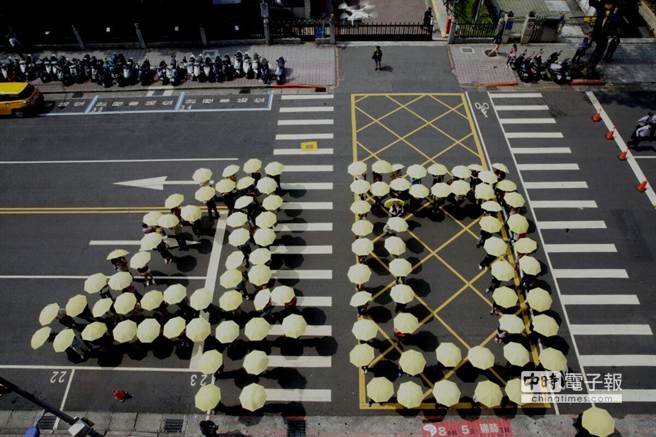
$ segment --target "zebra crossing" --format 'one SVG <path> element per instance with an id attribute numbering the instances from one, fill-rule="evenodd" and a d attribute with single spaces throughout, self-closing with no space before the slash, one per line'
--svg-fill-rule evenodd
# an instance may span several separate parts
<path id="1" fill-rule="evenodd" d="M 632 293 L 631 277 L 625 266 L 626 254 L 612 241 L 607 223 L 604 219 L 605 198 L 593 198 L 594 179 L 585 180 L 580 163 L 576 161 L 576 139 L 564 136 L 540 93 L 487 93 L 526 192 L 529 207 L 532 211 L 558 294 L 564 309 L 563 318 L 568 325 L 573 341 L 573 350 L 585 375 L 621 373 L 623 402 L 656 402 L 656 390 L 650 389 L 656 384 L 645 380 L 640 368 L 656 366 L 656 355 L 647 353 L 653 345 L 653 332 L 645 317 L 640 317 L 641 303 L 637 294 Z M 596 384 L 596 394 L 609 389 Z"/>

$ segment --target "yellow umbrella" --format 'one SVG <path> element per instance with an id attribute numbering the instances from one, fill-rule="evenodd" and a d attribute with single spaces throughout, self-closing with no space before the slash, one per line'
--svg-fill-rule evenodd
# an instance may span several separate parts
<path id="1" fill-rule="evenodd" d="M 492 408 L 498 406 L 501 402 L 503 395 L 502 391 L 498 385 L 488 380 L 482 381 L 477 384 L 474 395 L 476 401 L 488 408 Z"/>
<path id="2" fill-rule="evenodd" d="M 231 179 L 224 178 L 216 183 L 215 186 L 215 190 L 219 193 L 224 194 L 232 192 L 236 187 L 236 182 Z"/>
<path id="3" fill-rule="evenodd" d="M 211 328 L 210 324 L 207 320 L 203 318 L 198 317 L 191 320 L 187 325 L 185 329 L 185 333 L 187 337 L 194 342 L 201 342 L 205 340 L 211 333 Z"/>
<path id="4" fill-rule="evenodd" d="M 406 232 L 409 227 L 407 222 L 404 218 L 400 217 L 390 217 L 387 221 L 386 226 L 391 230 L 398 233 Z"/>
<path id="5" fill-rule="evenodd" d="M 507 179 L 505 179 L 496 183 L 495 188 L 503 192 L 514 192 L 518 189 L 517 188 L 516 184 L 512 181 Z"/>
<path id="6" fill-rule="evenodd" d="M 370 183 L 367 181 L 363 179 L 356 179 L 350 184 L 350 188 L 351 192 L 358 195 L 365 194 L 369 191 L 370 187 Z"/>
<path id="7" fill-rule="evenodd" d="M 469 170 L 466 166 L 462 165 L 458 165 L 454 167 L 453 167 L 451 171 L 452 175 L 456 178 L 461 179 L 467 179 L 471 177 L 471 170 Z"/>
<path id="8" fill-rule="evenodd" d="M 166 198 L 164 205 L 166 209 L 171 209 L 179 207 L 183 204 L 184 200 L 184 195 L 179 193 L 175 193 L 170 195 Z"/>
<path id="9" fill-rule="evenodd" d="M 423 391 L 422 387 L 415 383 L 410 381 L 406 381 L 408 382 L 401 383 L 397 391 L 397 399 L 399 403 L 406 408 L 410 409 L 419 407 L 423 399 Z"/>
<path id="10" fill-rule="evenodd" d="M 162 304 L 163 300 L 163 293 L 158 290 L 152 290 L 143 295 L 140 301 L 140 305 L 143 310 L 150 311 L 157 309 Z"/>
<path id="11" fill-rule="evenodd" d="M 243 167 L 243 171 L 246 173 L 255 173 L 260 171 L 262 166 L 262 161 L 258 159 L 254 158 L 251 158 L 244 163 Z"/>
<path id="12" fill-rule="evenodd" d="M 442 380 L 433 385 L 433 395 L 438 403 L 445 406 L 450 407 L 458 403 L 461 395 L 461 392 L 456 383 L 452 381 L 446 380 Z"/>
<path id="13" fill-rule="evenodd" d="M 248 274 L 248 278 L 250 283 L 257 286 L 261 286 L 267 284 L 271 279 L 272 273 L 270 268 L 266 265 L 255 265 L 249 269 Z"/>
<path id="14" fill-rule="evenodd" d="M 158 225 L 161 227 L 169 229 L 176 227 L 179 223 L 179 220 L 177 216 L 171 213 L 166 213 L 161 216 L 158 220 Z"/>
<path id="15" fill-rule="evenodd" d="M 520 258 L 519 263 L 520 268 L 525 274 L 534 275 L 539 275 L 541 271 L 541 267 L 539 262 L 534 257 L 526 255 Z"/>
<path id="16" fill-rule="evenodd" d="M 448 168 L 442 164 L 438 163 L 434 163 L 427 168 L 427 171 L 430 175 L 435 176 L 443 176 L 447 174 L 448 172 Z"/>
<path id="17" fill-rule="evenodd" d="M 355 161 L 348 165 L 347 170 L 349 174 L 350 175 L 355 177 L 360 176 L 366 173 L 367 169 L 367 166 L 364 162 L 360 161 Z"/>
<path id="18" fill-rule="evenodd" d="M 243 279 L 242 272 L 236 269 L 234 270 L 226 270 L 220 277 L 219 282 L 222 287 L 227 288 L 231 288 L 235 287 L 241 283 Z"/>
<path id="19" fill-rule="evenodd" d="M 352 225 L 351 229 L 354 234 L 359 237 L 365 237 L 373 231 L 373 224 L 367 220 L 363 219 L 357 221 Z"/>
<path id="20" fill-rule="evenodd" d="M 483 167 L 479 164 L 477 163 L 474 163 L 467 165 L 467 167 L 471 172 L 479 172 L 483 171 Z"/>
<path id="21" fill-rule="evenodd" d="M 388 184 L 384 182 L 380 181 L 379 181 L 372 184 L 369 189 L 372 195 L 376 197 L 383 197 L 389 194 L 390 188 Z"/>
<path id="22" fill-rule="evenodd" d="M 400 192 L 409 190 L 409 189 L 411 185 L 409 181 L 407 179 L 403 178 L 394 178 L 390 183 L 390 189 L 394 191 Z"/>
<path id="23" fill-rule="evenodd" d="M 422 353 L 415 350 L 406 350 L 402 352 L 399 361 L 399 365 L 402 371 L 409 375 L 415 376 L 419 374 L 424 371 L 426 365 L 426 361 Z"/>
<path id="24" fill-rule="evenodd" d="M 239 172 L 240 168 L 238 165 L 234 164 L 229 164 L 231 165 L 226 166 L 223 171 L 222 173 L 222 177 L 227 178 L 231 177 L 235 175 Z"/>
<path id="25" fill-rule="evenodd" d="M 112 332 L 115 341 L 119 343 L 124 343 L 132 341 L 136 335 L 137 331 L 137 325 L 134 321 L 130 320 L 125 320 L 118 323 L 114 328 Z"/>
<path id="26" fill-rule="evenodd" d="M 355 255 L 362 256 L 366 256 L 372 253 L 374 249 L 373 243 L 370 239 L 366 238 L 358 238 L 352 243 L 351 247 L 352 251 Z"/>
<path id="27" fill-rule="evenodd" d="M 359 319 L 353 324 L 352 332 L 356 339 L 363 341 L 368 341 L 376 337 L 378 331 L 376 323 L 369 319 Z"/>
<path id="28" fill-rule="evenodd" d="M 562 352 L 553 348 L 550 347 L 543 349 L 539 356 L 539 360 L 543 367 L 548 370 L 556 372 L 562 372 L 567 371 L 567 359 Z"/>
<path id="29" fill-rule="evenodd" d="M 390 380 L 385 377 L 374 377 L 369 382 L 366 387 L 366 392 L 368 397 L 375 402 L 380 402 L 378 403 L 387 402 L 394 394 L 394 388 L 393 384 Z"/>
<path id="30" fill-rule="evenodd" d="M 114 309 L 116 313 L 121 315 L 125 315 L 131 312 L 135 308 L 137 301 L 136 296 L 132 293 L 123 293 L 117 297 L 114 303 Z"/>
<path id="31" fill-rule="evenodd" d="M 184 330 L 186 324 L 183 318 L 178 316 L 171 319 L 166 322 L 163 329 L 163 334 L 166 338 L 171 339 L 177 338 Z"/>
<path id="32" fill-rule="evenodd" d="M 81 334 L 82 339 L 88 341 L 94 341 L 99 339 L 107 333 L 108 329 L 105 323 L 99 322 L 93 322 L 87 325 L 86 325 Z"/>
<path id="33" fill-rule="evenodd" d="M 377 160 L 372 166 L 372 170 L 374 173 L 381 174 L 387 174 L 392 172 L 392 166 L 388 161 L 382 160 Z"/>
<path id="34" fill-rule="evenodd" d="M 512 265 L 507 261 L 502 259 L 498 259 L 492 262 L 491 267 L 492 276 L 501 281 L 509 281 L 514 278 L 515 271 Z"/>
<path id="35" fill-rule="evenodd" d="M 499 329 L 507 332 L 511 334 L 519 334 L 523 333 L 525 328 L 523 320 L 516 315 L 512 315 L 504 314 L 499 319 Z"/>
<path id="36" fill-rule="evenodd" d="M 160 323 L 155 319 L 151 318 L 147 318 L 140 322 L 137 328 L 137 336 L 138 340 L 142 343 L 151 343 L 160 336 L 161 327 Z"/>
<path id="37" fill-rule="evenodd" d="M 269 176 L 278 176 L 282 174 L 284 170 L 284 165 L 279 162 L 275 161 L 272 162 L 266 165 L 265 169 L 265 173 Z"/>
<path id="38" fill-rule="evenodd" d="M 213 296 L 211 291 L 206 288 L 199 288 L 193 292 L 190 298 L 190 305 L 193 309 L 201 311 L 207 308 L 212 302 Z"/>
<path id="39" fill-rule="evenodd" d="M 414 179 L 420 179 L 426 176 L 427 172 L 426 168 L 418 164 L 413 164 L 408 167 L 406 173 L 409 176 Z"/>
<path id="40" fill-rule="evenodd" d="M 253 197 L 249 196 L 239 196 L 241 197 L 237 198 L 234 204 L 234 209 L 244 209 L 254 202 L 254 201 Z"/>
<path id="41" fill-rule="evenodd" d="M 244 358 L 243 363 L 243 367 L 248 374 L 258 375 L 265 371 L 268 366 L 269 362 L 269 357 L 265 352 L 258 350 L 254 350 L 247 354 Z"/>
<path id="42" fill-rule="evenodd" d="M 275 232 L 271 229 L 267 228 L 265 229 L 257 229 L 255 232 L 253 237 L 256 244 L 260 246 L 266 247 L 272 245 L 276 238 Z"/>
<path id="43" fill-rule="evenodd" d="M 530 357 L 529 352 L 522 344 L 515 342 L 511 342 L 504 345 L 503 350 L 504 358 L 511 364 L 515 366 L 522 367 L 526 365 L 530 361 Z"/>
<path id="44" fill-rule="evenodd" d="M 237 190 L 244 190 L 254 185 L 255 181 L 251 176 L 244 176 L 246 177 L 242 177 L 237 181 L 236 186 Z"/>
<path id="45" fill-rule="evenodd" d="M 350 210 L 353 214 L 362 215 L 367 214 L 371 209 L 371 204 L 368 202 L 361 200 L 357 200 L 352 203 Z"/>
<path id="46" fill-rule="evenodd" d="M 441 182 L 434 184 L 431 188 L 431 194 L 435 197 L 439 199 L 443 199 L 448 197 L 452 192 L 451 190 L 451 186 L 445 183 Z"/>
<path id="47" fill-rule="evenodd" d="M 371 274 L 371 270 L 367 265 L 363 264 L 357 264 L 350 266 L 347 275 L 350 281 L 351 282 L 358 285 L 366 283 L 370 278 Z"/>
<path id="48" fill-rule="evenodd" d="M 514 249 L 520 254 L 529 254 L 537 250 L 537 242 L 531 238 L 527 237 L 523 237 L 513 243 Z"/>
<path id="49" fill-rule="evenodd" d="M 449 342 L 446 342 L 439 344 L 435 351 L 437 359 L 439 363 L 446 367 L 455 367 L 462 359 L 462 355 L 460 349 L 453 343 Z"/>
<path id="50" fill-rule="evenodd" d="M 213 187 L 209 186 L 203 186 L 196 190 L 194 197 L 198 202 L 204 203 L 215 197 L 217 191 Z"/>
<path id="51" fill-rule="evenodd" d="M 48 326 L 44 326 L 35 331 L 31 339 L 30 345 L 33 350 L 35 350 L 43 346 L 46 342 L 52 333 L 52 329 Z"/>
<path id="52" fill-rule="evenodd" d="M 128 250 L 122 249 L 114 249 L 107 255 L 106 260 L 112 260 L 123 257 L 129 254 Z"/>
<path id="53" fill-rule="evenodd" d="M 211 375 L 217 372 L 223 363 L 223 357 L 221 353 L 217 350 L 210 350 L 205 352 L 194 362 L 194 369 L 202 373 L 207 375 Z"/>
<path id="54" fill-rule="evenodd" d="M 64 329 L 55 336 L 53 343 L 53 349 L 57 352 L 63 352 L 71 346 L 75 337 L 75 332 L 71 329 Z"/>
<path id="55" fill-rule="evenodd" d="M 419 321 L 413 314 L 402 312 L 395 316 L 393 323 L 395 330 L 405 334 L 412 334 L 417 330 L 419 326 Z"/>
<path id="56" fill-rule="evenodd" d="M 201 185 L 206 183 L 209 182 L 212 177 L 213 173 L 211 169 L 205 168 L 197 168 L 192 175 L 192 177 L 193 181 Z"/>
<path id="57" fill-rule="evenodd" d="M 109 277 L 108 283 L 109 287 L 113 290 L 120 291 L 130 286 L 132 282 L 133 278 L 130 273 L 121 271 L 116 273 Z"/>
<path id="58" fill-rule="evenodd" d="M 368 292 L 364 291 L 362 291 L 355 293 L 351 298 L 349 304 L 353 307 L 357 307 L 362 306 L 370 302 L 372 298 L 372 294 Z"/>
<path id="59" fill-rule="evenodd" d="M 551 295 L 547 291 L 542 288 L 537 287 L 530 290 L 527 295 L 527 300 L 528 304 L 533 310 L 542 312 L 546 311 L 550 308 L 552 304 L 552 300 Z"/>
<path id="60" fill-rule="evenodd" d="M 401 304 L 407 304 L 414 299 L 414 293 L 412 289 L 409 285 L 403 284 L 397 284 L 392 287 L 390 294 L 394 302 Z"/>
<path id="61" fill-rule="evenodd" d="M 523 215 L 517 214 L 513 214 L 508 217 L 507 223 L 510 230 L 511 231 L 517 234 L 523 234 L 527 232 L 529 227 L 529 224 L 527 220 Z"/>
<path id="62" fill-rule="evenodd" d="M 248 221 L 248 217 L 244 212 L 238 211 L 231 214 L 227 217 L 226 223 L 228 227 L 235 228 L 239 228 L 245 225 Z"/>
<path id="63" fill-rule="evenodd" d="M 581 423 L 582 427 L 588 431 L 591 435 L 599 437 L 606 437 L 612 434 L 615 430 L 615 421 L 607 410 L 595 406 L 591 406 L 582 413 Z"/>
<path id="64" fill-rule="evenodd" d="M 492 186 L 485 183 L 481 183 L 476 185 L 474 193 L 475 193 L 475 198 L 481 200 L 494 200 L 496 197 L 494 190 Z"/>
<path id="65" fill-rule="evenodd" d="M 66 304 L 65 308 L 65 312 L 67 316 L 74 317 L 80 315 L 87 307 L 87 300 L 86 296 L 81 294 L 77 294 L 69 299 Z"/>
<path id="66" fill-rule="evenodd" d="M 256 294 L 254 300 L 253 298 L 254 307 L 256 311 L 263 311 L 271 302 L 271 291 L 268 289 L 260 289 Z"/>
<path id="67" fill-rule="evenodd" d="M 275 195 L 270 195 L 263 199 L 262 206 L 265 210 L 270 211 L 275 211 L 281 208 L 283 201 L 282 197 L 279 196 L 274 194 Z"/>
<path id="68" fill-rule="evenodd" d="M 481 204 L 481 209 L 489 213 L 496 213 L 501 211 L 502 209 L 501 205 L 498 202 L 494 201 L 486 201 Z"/>
<path id="69" fill-rule="evenodd" d="M 384 247 L 391 255 L 398 256 L 402 255 L 406 250 L 406 245 L 404 241 L 400 238 L 396 236 L 392 236 L 385 239 Z"/>
<path id="70" fill-rule="evenodd" d="M 389 265 L 389 269 L 391 274 L 396 277 L 404 277 L 408 275 L 412 270 L 412 266 L 408 260 L 404 259 L 398 258 L 391 261 Z"/>
<path id="71" fill-rule="evenodd" d="M 285 336 L 292 338 L 297 338 L 303 335 L 307 327 L 307 323 L 303 317 L 303 316 L 296 314 L 290 314 L 283 319 L 282 325 L 282 329 Z"/>
<path id="72" fill-rule="evenodd" d="M 271 327 L 268 321 L 261 317 L 252 317 L 246 324 L 244 330 L 245 335 L 249 340 L 254 341 L 260 341 L 264 339 L 269 334 Z"/>
<path id="73" fill-rule="evenodd" d="M 200 410 L 206 412 L 211 410 L 215 408 L 219 403 L 221 399 L 221 392 L 220 388 L 213 384 L 210 384 L 203 386 L 199 389 L 194 398 L 195 403 L 195 407 Z"/>
<path id="74" fill-rule="evenodd" d="M 498 257 L 502 256 L 507 253 L 508 247 L 504 240 L 498 237 L 493 236 L 486 239 L 484 245 L 484 250 L 490 255 Z"/>
<path id="75" fill-rule="evenodd" d="M 500 163 L 493 163 L 492 166 L 493 169 L 499 171 L 503 173 L 509 173 L 508 167 L 504 164 Z"/>
<path id="76" fill-rule="evenodd" d="M 97 301 L 94 305 L 92 309 L 92 315 L 95 319 L 101 317 L 109 311 L 113 304 L 112 298 L 104 298 Z"/>
<path id="77" fill-rule="evenodd" d="M 246 410 L 253 412 L 263 407 L 267 399 L 266 392 L 262 386 L 255 383 L 251 383 L 242 389 L 239 398 L 241 406 Z"/>
<path id="78" fill-rule="evenodd" d="M 243 299 L 242 294 L 234 290 L 229 290 L 224 292 L 219 299 L 219 306 L 222 310 L 230 312 L 238 309 L 242 303 Z"/>
<path id="79" fill-rule="evenodd" d="M 493 185 L 497 183 L 498 179 L 498 178 L 492 171 L 488 170 L 484 170 L 479 172 L 478 177 L 481 181 L 487 184 Z"/>
<path id="80" fill-rule="evenodd" d="M 463 196 L 467 195 L 470 190 L 470 186 L 469 183 L 468 183 L 463 180 L 455 180 L 450 184 L 451 191 L 454 195 L 459 196 Z"/>
<path id="81" fill-rule="evenodd" d="M 151 211 L 143 216 L 142 221 L 142 222 L 148 226 L 157 226 L 158 220 L 162 213 L 158 211 Z"/>
<path id="82" fill-rule="evenodd" d="M 501 221 L 494 217 L 490 216 L 483 216 L 479 222 L 479 224 L 482 230 L 489 233 L 498 233 L 501 229 L 502 225 Z"/>
<path id="83" fill-rule="evenodd" d="M 108 277 L 102 273 L 96 273 L 91 275 L 85 280 L 84 285 L 84 291 L 90 294 L 94 294 L 99 292 L 107 285 L 108 281 Z"/>
<path id="84" fill-rule="evenodd" d="M 277 215 L 270 211 L 265 211 L 257 215 L 255 223 L 258 228 L 272 228 L 277 222 Z"/>
<path id="85" fill-rule="evenodd" d="M 357 367 L 362 367 L 367 366 L 373 361 L 374 357 L 374 351 L 373 347 L 365 343 L 361 343 L 363 344 L 358 344 L 352 348 L 349 354 L 349 359 L 352 364 Z"/>
<path id="86" fill-rule="evenodd" d="M 271 259 L 272 255 L 270 250 L 266 248 L 258 248 L 250 253 L 249 258 L 249 262 L 253 265 L 264 265 L 268 263 Z"/>
<path id="87" fill-rule="evenodd" d="M 519 405 L 523 403 L 521 400 L 521 381 L 519 378 L 515 378 L 508 381 L 507 382 L 504 390 L 509 400 Z"/>
<path id="88" fill-rule="evenodd" d="M 154 249 L 161 244 L 164 238 L 162 234 L 158 232 L 152 232 L 143 236 L 140 241 L 140 250 L 144 250 L 146 251 Z"/>
<path id="89" fill-rule="evenodd" d="M 494 356 L 491 351 L 487 348 L 482 346 L 475 346 L 468 350 L 468 359 L 473 367 L 483 370 L 490 369 L 494 364 Z"/>
<path id="90" fill-rule="evenodd" d="M 248 242 L 250 238 L 250 235 L 248 230 L 244 228 L 240 228 L 232 231 L 229 236 L 228 241 L 230 245 L 234 247 L 238 247 L 242 246 Z"/>
<path id="91" fill-rule="evenodd" d="M 235 322 L 231 320 L 224 320 L 216 326 L 215 333 L 215 338 L 223 344 L 228 344 L 233 342 L 239 335 L 239 325 Z"/>
<path id="92" fill-rule="evenodd" d="M 495 303 L 499 306 L 503 308 L 512 308 L 518 305 L 518 297 L 515 291 L 508 287 L 503 286 L 495 289 L 492 296 Z"/>
<path id="93" fill-rule="evenodd" d="M 271 299 L 273 304 L 278 305 L 285 305 L 291 302 L 295 298 L 295 294 L 293 288 L 288 286 L 277 286 L 272 290 L 271 295 Z"/>
<path id="94" fill-rule="evenodd" d="M 183 301 L 187 295 L 187 291 L 186 287 L 181 284 L 172 284 L 164 290 L 163 297 L 164 301 L 168 304 L 172 305 L 177 304 Z"/>
<path id="95" fill-rule="evenodd" d="M 151 256 L 150 252 L 139 251 L 131 257 L 129 264 L 130 268 L 137 269 L 141 269 L 145 267 L 151 260 Z"/>
<path id="96" fill-rule="evenodd" d="M 385 201 L 383 205 L 384 205 L 384 207 L 389 209 L 390 208 L 395 205 L 403 206 L 406 203 L 402 200 L 397 198 L 390 198 Z"/>
<path id="97" fill-rule="evenodd" d="M 430 193 L 430 191 L 426 186 L 418 184 L 414 184 L 409 188 L 409 193 L 413 198 L 418 199 L 424 199 L 428 197 Z"/>

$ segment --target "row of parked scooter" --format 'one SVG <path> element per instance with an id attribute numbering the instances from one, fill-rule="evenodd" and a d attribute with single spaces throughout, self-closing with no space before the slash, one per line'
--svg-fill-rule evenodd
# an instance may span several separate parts
<path id="1" fill-rule="evenodd" d="M 579 69 L 579 65 L 573 63 L 568 59 L 558 61 L 562 51 L 553 52 L 544 62 L 542 59 L 543 49 L 528 55 L 526 49 L 514 59 L 510 64 L 512 69 L 516 70 L 521 81 L 526 82 L 536 82 L 540 80 L 550 80 L 558 84 L 565 84 L 569 83 L 578 76 Z"/>
<path id="2" fill-rule="evenodd" d="M 280 85 L 286 81 L 285 58 L 279 57 L 276 61 L 276 70 L 272 71 L 266 58 L 261 58 L 256 52 L 251 59 L 250 54 L 237 51 L 232 58 L 226 54 L 222 57 L 216 56 L 213 61 L 209 56 L 184 58 L 179 62 L 173 56 L 167 64 L 163 59 L 155 69 L 146 58 L 141 64 L 130 58 L 126 59 L 122 54 L 115 54 L 102 60 L 88 54 L 80 59 L 53 56 L 35 60 L 29 55 L 22 59 L 10 59 L 0 66 L 0 81 L 30 81 L 40 78 L 43 82 L 60 81 L 65 86 L 90 81 L 106 87 L 135 85 L 139 82 L 143 87 L 159 81 L 164 85 L 170 84 L 175 86 L 187 80 L 210 83 L 229 81 L 239 78 L 256 79 L 268 84 L 274 81 Z"/>

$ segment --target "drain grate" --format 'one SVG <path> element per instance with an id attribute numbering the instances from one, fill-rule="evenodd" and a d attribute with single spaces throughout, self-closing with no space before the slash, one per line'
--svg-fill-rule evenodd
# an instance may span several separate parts
<path id="1" fill-rule="evenodd" d="M 301 419 L 302 420 L 294 419 L 287 419 L 287 426 L 288 428 L 287 433 L 287 437 L 306 437 L 306 421 Z"/>
<path id="2" fill-rule="evenodd" d="M 469 54 L 474 53 L 474 49 L 471 47 L 461 47 L 460 49 L 461 53 L 465 54 Z"/>
<path id="3" fill-rule="evenodd" d="M 53 430 L 56 421 L 56 417 L 52 415 L 45 415 L 41 417 L 41 418 L 37 423 L 38 428 L 42 430 Z"/>
<path id="4" fill-rule="evenodd" d="M 171 433 L 183 432 L 182 431 L 183 429 L 184 419 L 170 418 L 166 418 L 164 422 L 164 432 Z"/>

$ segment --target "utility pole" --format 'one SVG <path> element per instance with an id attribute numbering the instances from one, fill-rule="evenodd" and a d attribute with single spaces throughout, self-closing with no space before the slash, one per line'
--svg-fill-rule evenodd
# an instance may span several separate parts
<path id="1" fill-rule="evenodd" d="M 67 414 L 46 402 L 37 398 L 32 394 L 22 389 L 13 383 L 0 376 L 0 396 L 13 392 L 57 417 L 71 426 L 68 430 L 71 435 L 75 437 L 82 437 L 86 436 L 97 437 L 102 437 L 102 434 L 95 431 L 92 427 L 94 424 L 89 420 L 85 418 L 73 417 Z"/>

